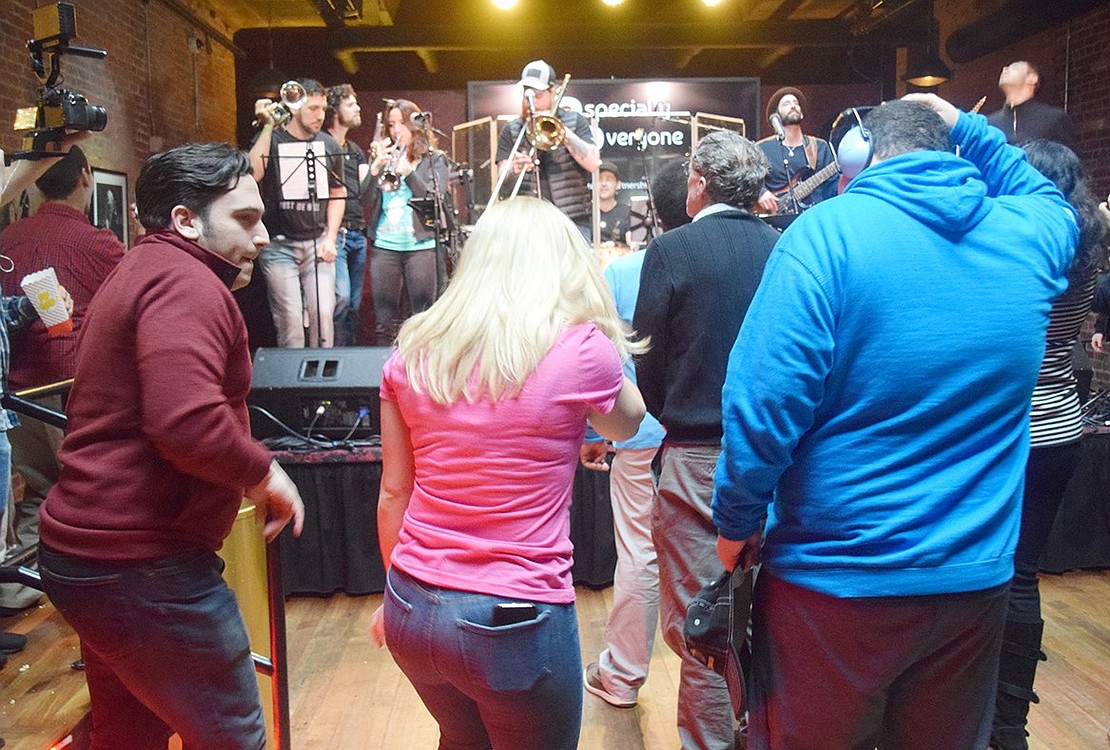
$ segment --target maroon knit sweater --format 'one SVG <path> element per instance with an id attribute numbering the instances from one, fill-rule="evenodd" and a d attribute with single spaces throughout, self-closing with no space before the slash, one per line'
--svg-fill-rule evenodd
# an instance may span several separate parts
<path id="1" fill-rule="evenodd" d="M 93 298 L 80 337 L 75 382 L 67 404 L 69 426 L 58 456 L 64 469 L 41 509 L 41 540 L 52 549 L 72 555 L 103 560 L 134 560 L 152 558 L 198 549 L 217 550 L 230 531 L 245 488 L 262 480 L 271 461 L 266 448 L 250 437 L 246 404 L 251 370 L 245 325 L 228 287 L 239 270 L 224 259 L 169 231 L 144 237 L 122 260 Z"/>

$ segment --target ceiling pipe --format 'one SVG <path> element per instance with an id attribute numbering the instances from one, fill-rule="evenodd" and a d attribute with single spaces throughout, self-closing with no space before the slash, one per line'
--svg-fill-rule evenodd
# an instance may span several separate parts
<path id="1" fill-rule="evenodd" d="M 1009 46 L 1054 26 L 1071 20 L 1103 4 L 1103 0 L 1072 0 L 1068 2 L 1046 3 L 1041 0 L 1011 0 L 1000 9 L 956 30 L 949 35 L 945 45 L 949 59 L 958 64 L 969 63 L 985 55 Z"/>
<path id="2" fill-rule="evenodd" d="M 908 9 L 917 4 L 920 0 L 904 0 L 899 4 L 881 3 L 869 10 L 867 15 L 853 22 L 851 26 L 851 34 L 857 38 L 866 36 L 882 25 L 891 21 Z"/>

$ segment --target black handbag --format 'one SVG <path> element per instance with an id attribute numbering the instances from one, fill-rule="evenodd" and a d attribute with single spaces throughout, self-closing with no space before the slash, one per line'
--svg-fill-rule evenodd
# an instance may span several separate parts
<path id="1" fill-rule="evenodd" d="M 733 575 L 727 572 L 700 590 L 688 607 L 683 631 L 685 643 L 690 654 L 711 669 L 725 677 L 735 716 L 740 719 L 744 710 L 744 664 L 750 660 L 746 640 L 746 627 L 750 613 L 752 574 L 750 570 L 743 574 L 736 586 L 732 584 Z M 740 614 L 740 633 L 734 630 L 736 621 L 734 610 Z"/>

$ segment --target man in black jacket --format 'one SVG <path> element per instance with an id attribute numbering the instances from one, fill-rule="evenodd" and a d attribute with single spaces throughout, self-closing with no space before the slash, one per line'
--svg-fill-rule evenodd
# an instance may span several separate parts
<path id="1" fill-rule="evenodd" d="M 682 748 L 732 748 L 734 739 L 731 705 L 724 679 L 688 654 L 681 631 L 687 607 L 701 586 L 719 576 L 722 570 L 715 553 L 716 531 L 711 519 L 713 479 L 722 437 L 721 392 L 729 354 L 778 234 L 750 212 L 760 195 L 769 165 L 757 145 L 733 132 L 720 131 L 703 137 L 691 158 L 687 183 L 687 212 L 694 221 L 655 238 L 646 251 L 633 328 L 651 340 L 651 349 L 637 361 L 637 377 L 648 409 L 666 428 L 652 522 L 660 575 L 660 616 L 664 640 L 682 659 L 678 704 L 678 725 Z"/>
<path id="2" fill-rule="evenodd" d="M 1006 97 L 1004 107 L 988 116 L 989 123 L 1005 132 L 1009 143 L 1019 144 L 1038 139 L 1045 139 L 1058 142 L 1079 153 L 1078 142 L 1073 125 L 1066 112 L 1059 107 L 1044 103 L 1034 98 L 1040 85 L 1040 73 L 1037 67 L 1027 61 L 1018 61 L 1005 66 L 1000 74 L 999 87 Z"/>

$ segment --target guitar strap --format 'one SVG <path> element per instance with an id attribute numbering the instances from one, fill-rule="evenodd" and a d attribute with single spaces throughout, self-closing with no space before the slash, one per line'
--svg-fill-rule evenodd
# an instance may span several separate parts
<path id="1" fill-rule="evenodd" d="M 807 163 L 810 169 L 816 171 L 817 167 L 817 155 L 818 149 L 816 139 L 809 136 L 804 136 L 805 142 L 804 150 L 806 157 Z"/>

